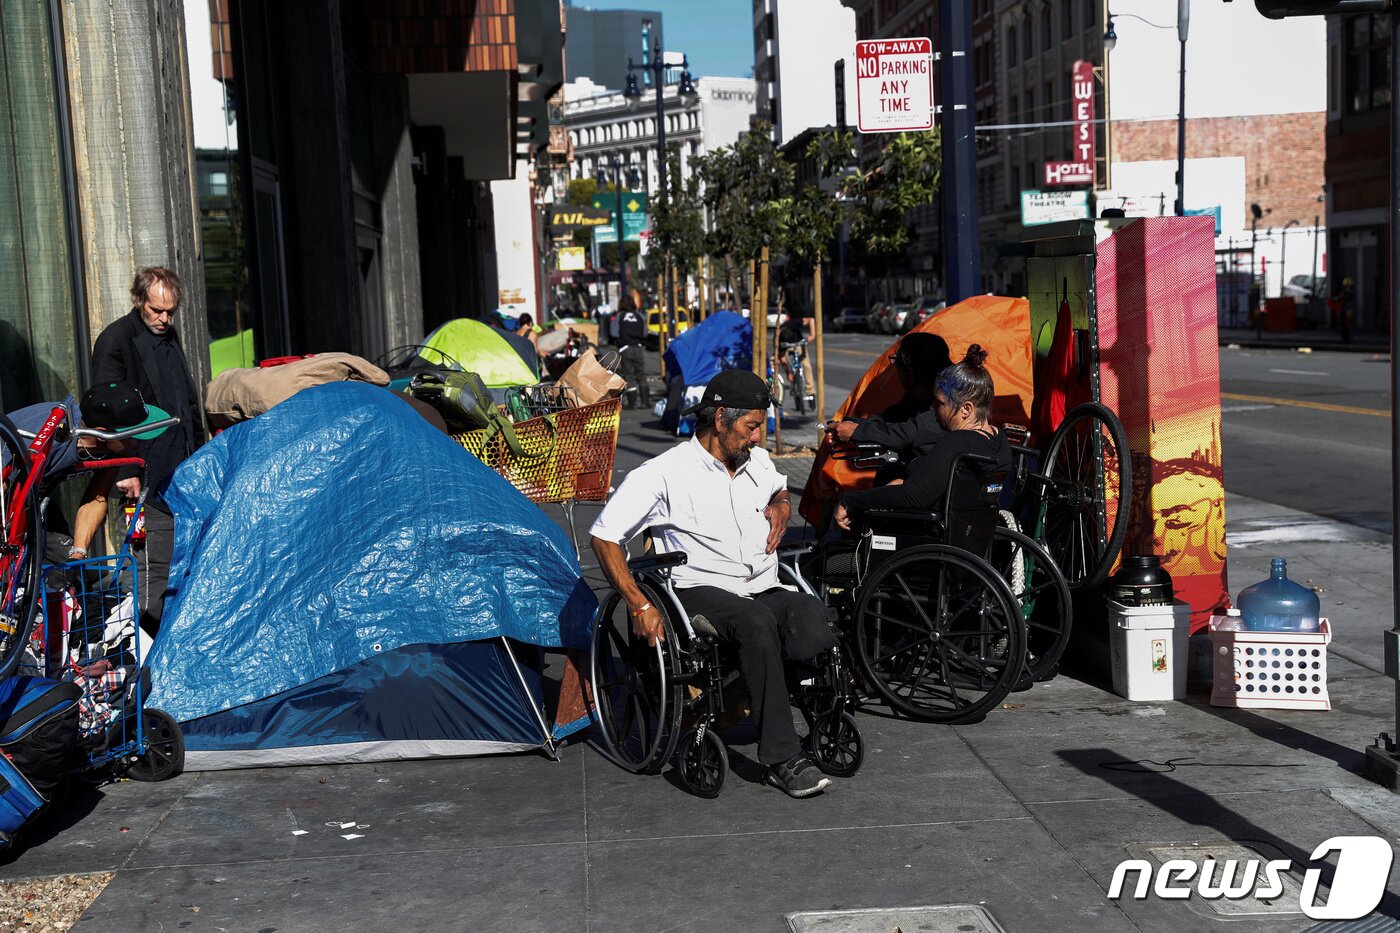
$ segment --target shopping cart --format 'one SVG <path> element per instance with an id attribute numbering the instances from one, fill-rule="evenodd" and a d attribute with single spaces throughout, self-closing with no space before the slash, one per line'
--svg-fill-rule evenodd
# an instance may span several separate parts
<path id="1" fill-rule="evenodd" d="M 147 492 L 144 488 L 134 507 L 128 509 L 128 524 L 116 554 L 44 565 L 41 622 L 32 631 L 28 655 L 21 663 L 20 671 L 79 685 L 79 729 L 87 760 L 79 769 L 96 776 L 128 777 L 144 781 L 161 781 L 181 773 L 184 760 L 184 742 L 178 725 L 170 715 L 144 705 L 149 688 L 149 671 L 143 664 L 145 647 L 140 626 L 139 546 L 144 542 L 143 515 Z"/>

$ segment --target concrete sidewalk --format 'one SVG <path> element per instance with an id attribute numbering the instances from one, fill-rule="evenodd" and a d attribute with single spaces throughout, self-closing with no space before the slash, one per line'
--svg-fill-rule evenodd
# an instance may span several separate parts
<path id="1" fill-rule="evenodd" d="M 1389 538 L 1238 497 L 1229 498 L 1232 591 L 1265 575 L 1270 556 L 1287 557 L 1295 579 L 1318 584 L 1337 633 L 1329 663 L 1330 712 L 1240 711 L 1210 707 L 1202 694 L 1182 702 L 1134 704 L 1091 684 L 1064 677 L 1013 695 L 981 724 L 951 727 L 896 720 L 874 705 L 858 715 L 867 750 L 863 770 L 818 798 L 797 802 L 762 784 L 749 726 L 726 732 L 734 770 L 721 797 L 705 801 L 686 794 L 670 774 L 639 778 L 614 767 L 584 743 L 570 746 L 557 763 L 538 755 L 185 775 L 164 784 L 113 784 L 46 826 L 42 837 L 0 870 L 2 879 L 102 870 L 117 877 L 82 919 L 92 929 L 651 931 L 666 929 L 755 931 L 1028 930 L 1211 930 L 1304 930 L 1314 925 L 1299 909 L 1298 888 L 1313 848 L 1333 835 L 1376 835 L 1400 841 L 1400 800 L 1359 778 L 1363 748 L 1379 731 L 1394 729 L 1392 684 L 1378 670 L 1380 634 L 1390 620 Z M 1115 866 L 1129 857 L 1250 857 L 1231 847 L 1293 862 L 1286 894 L 1272 902 L 1106 898 Z M 618 468 L 624 471 L 673 442 L 640 413 L 626 412 Z M 1394 868 L 1379 913 L 1400 919 L 1400 868 Z M 799 488 L 806 470 L 781 460 Z M 579 509 L 584 534 L 593 509 Z M 868 911 L 830 918 L 824 911 Z"/>

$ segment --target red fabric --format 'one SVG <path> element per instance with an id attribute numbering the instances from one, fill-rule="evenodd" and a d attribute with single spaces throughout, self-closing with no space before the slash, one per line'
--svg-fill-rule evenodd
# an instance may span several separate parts
<path id="1" fill-rule="evenodd" d="M 1034 399 L 1031 416 L 1031 424 L 1035 438 L 1048 439 L 1063 421 L 1067 413 L 1079 404 L 1093 400 L 1088 383 L 1078 377 L 1075 356 L 1075 335 L 1068 301 L 1063 299 L 1058 311 L 1052 345 L 1046 359 L 1036 361 Z"/>
<path id="2" fill-rule="evenodd" d="M 258 364 L 258 368 L 267 368 L 284 365 L 313 357 L 316 354 L 307 354 L 303 355 L 291 355 L 275 357 L 262 360 Z"/>

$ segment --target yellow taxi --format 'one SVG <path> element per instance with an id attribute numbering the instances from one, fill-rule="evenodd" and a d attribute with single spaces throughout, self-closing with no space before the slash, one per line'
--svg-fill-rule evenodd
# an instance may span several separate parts
<path id="1" fill-rule="evenodd" d="M 647 310 L 647 327 L 648 331 L 647 342 L 650 347 L 659 347 L 660 337 L 664 328 L 662 311 L 657 308 Z M 683 308 L 675 308 L 675 333 L 678 335 L 688 329 L 690 322 L 688 311 Z"/>

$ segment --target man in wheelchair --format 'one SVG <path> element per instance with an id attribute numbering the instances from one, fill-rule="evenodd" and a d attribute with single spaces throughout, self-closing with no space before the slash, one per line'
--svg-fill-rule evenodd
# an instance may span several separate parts
<path id="1" fill-rule="evenodd" d="M 683 413 L 697 415 L 695 436 L 632 471 L 617 489 L 591 529 L 591 545 L 608 580 L 628 604 L 634 633 L 654 644 L 665 637 L 664 618 L 642 593 L 628 566 L 624 543 L 650 528 L 658 553 L 685 552 L 688 561 L 673 568 L 671 578 L 682 606 L 693 619 L 703 616 L 725 642 L 735 644 L 758 730 L 758 760 L 767 767 L 767 779 L 794 798 L 819 794 L 830 782 L 803 751 L 791 715 L 783 660 L 809 661 L 838 644 L 821 600 L 779 585 L 777 548 L 792 512 L 786 479 L 773 465 L 766 450 L 756 446 L 771 400 L 766 383 L 750 371 L 728 370 L 709 381 L 700 403 Z"/>

